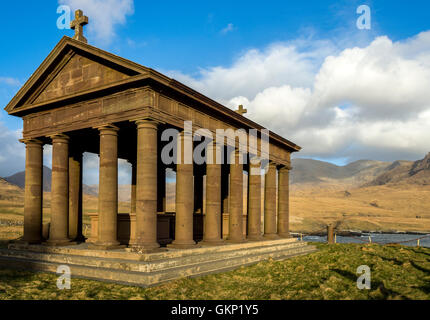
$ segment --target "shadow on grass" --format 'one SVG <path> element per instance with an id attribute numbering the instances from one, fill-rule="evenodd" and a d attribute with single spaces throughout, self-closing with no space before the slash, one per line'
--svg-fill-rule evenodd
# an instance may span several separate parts
<path id="1" fill-rule="evenodd" d="M 408 300 L 408 298 L 395 291 L 386 288 L 382 282 L 372 279 L 371 282 L 371 287 L 374 288 L 379 289 L 382 295 L 383 295 L 383 299 L 386 299 L 397 296 L 402 298 L 403 299 Z M 358 278 L 358 275 L 346 270 L 336 269 L 331 269 L 331 271 L 333 271 L 337 273 L 348 280 L 349 280 L 355 284 Z"/>

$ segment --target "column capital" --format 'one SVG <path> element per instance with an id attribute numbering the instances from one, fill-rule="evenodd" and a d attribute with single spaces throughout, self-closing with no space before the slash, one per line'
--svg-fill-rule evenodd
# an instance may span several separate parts
<path id="1" fill-rule="evenodd" d="M 60 133 L 57 134 L 51 135 L 48 137 L 53 141 L 51 142 L 58 143 L 68 143 L 70 139 L 67 135 Z"/>
<path id="2" fill-rule="evenodd" d="M 289 171 L 293 169 L 294 168 L 290 165 L 280 165 L 279 167 L 279 171 Z"/>
<path id="3" fill-rule="evenodd" d="M 35 145 L 39 146 L 37 145 L 41 145 L 43 146 L 44 144 L 45 143 L 38 139 L 34 139 L 31 138 L 27 139 L 21 139 L 18 141 L 26 145 L 27 146 Z"/>
<path id="4" fill-rule="evenodd" d="M 138 129 L 142 128 L 153 129 L 155 130 L 158 129 L 159 122 L 151 119 L 147 119 L 143 118 L 145 119 L 132 120 L 136 123 Z"/>
<path id="5" fill-rule="evenodd" d="M 268 168 L 273 168 L 277 169 L 278 168 L 278 164 L 277 164 L 271 160 L 270 160 L 268 164 L 267 165 Z"/>
<path id="6" fill-rule="evenodd" d="M 117 135 L 119 130 L 120 130 L 118 127 L 112 124 L 106 124 L 101 126 L 95 127 L 93 128 L 99 130 L 99 134 L 102 135 Z"/>

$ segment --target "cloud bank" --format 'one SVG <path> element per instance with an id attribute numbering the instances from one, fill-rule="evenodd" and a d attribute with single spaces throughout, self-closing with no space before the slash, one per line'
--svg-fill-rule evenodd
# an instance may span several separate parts
<path id="1" fill-rule="evenodd" d="M 430 30 L 403 41 L 394 42 L 385 36 L 377 37 L 368 46 L 339 49 L 333 42 L 304 40 L 273 44 L 264 50 L 250 50 L 242 55 L 229 67 L 219 66 L 200 70 L 198 78 L 171 71 L 170 75 L 232 108 L 242 103 L 248 110 L 248 117 L 302 146 L 304 150 L 296 156 L 329 159 L 344 159 L 351 161 L 364 158 L 385 160 L 406 159 L 418 159 L 430 151 L 430 65 Z"/>

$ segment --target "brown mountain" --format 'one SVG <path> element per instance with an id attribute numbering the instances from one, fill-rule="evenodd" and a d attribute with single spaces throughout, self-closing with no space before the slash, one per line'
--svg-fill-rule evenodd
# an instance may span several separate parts
<path id="1" fill-rule="evenodd" d="M 385 172 L 378 176 L 372 181 L 364 185 L 367 186 L 374 186 L 392 184 L 405 184 L 426 185 L 430 185 L 430 152 L 424 159 L 413 162 L 405 161 L 397 161 L 393 162 L 391 166 L 389 166 Z"/>

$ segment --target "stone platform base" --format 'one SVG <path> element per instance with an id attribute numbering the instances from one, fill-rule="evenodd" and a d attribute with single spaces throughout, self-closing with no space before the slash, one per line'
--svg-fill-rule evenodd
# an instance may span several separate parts
<path id="1" fill-rule="evenodd" d="M 0 267 L 30 271 L 56 272 L 59 265 L 69 265 L 73 277 L 99 280 L 139 286 L 150 286 L 180 278 L 198 276 L 235 269 L 240 266 L 249 265 L 269 258 L 280 260 L 316 251 L 317 249 L 295 239 L 283 239 L 254 242 L 249 242 L 241 244 L 228 244 L 217 247 L 204 247 L 193 249 L 170 249 L 161 252 L 144 254 L 133 252 L 129 249 L 107 250 L 90 250 L 85 243 L 73 246 L 61 247 L 50 247 L 39 245 L 10 244 L 8 249 L 0 249 Z"/>

